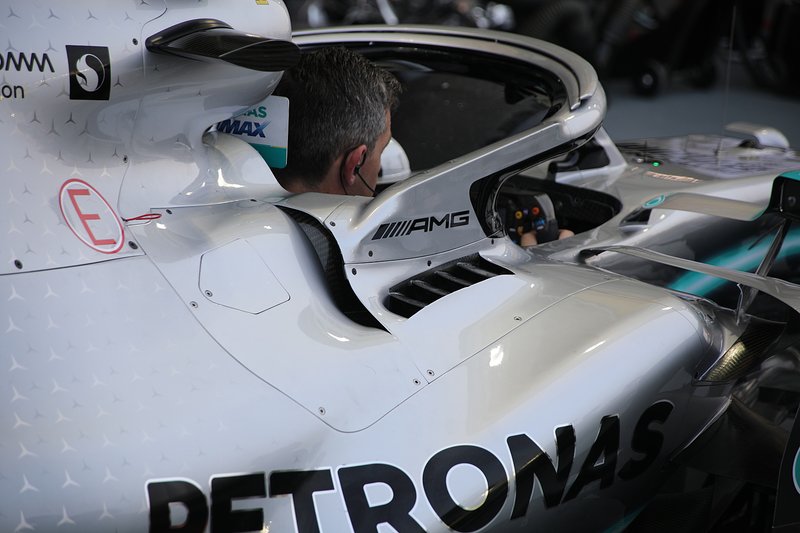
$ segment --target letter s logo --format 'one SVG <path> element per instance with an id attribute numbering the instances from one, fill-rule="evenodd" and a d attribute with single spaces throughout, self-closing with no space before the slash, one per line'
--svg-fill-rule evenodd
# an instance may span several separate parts
<path id="1" fill-rule="evenodd" d="M 85 54 L 79 58 L 76 64 L 76 76 L 81 87 L 85 91 L 91 93 L 95 92 L 102 86 L 105 76 L 105 69 L 101 60 L 96 56 L 92 54 Z"/>
<path id="2" fill-rule="evenodd" d="M 108 100 L 110 96 L 111 80 L 109 49 L 105 47 L 93 46 L 80 46 L 66 45 L 66 49 L 69 67 L 70 89 L 70 100 Z"/>

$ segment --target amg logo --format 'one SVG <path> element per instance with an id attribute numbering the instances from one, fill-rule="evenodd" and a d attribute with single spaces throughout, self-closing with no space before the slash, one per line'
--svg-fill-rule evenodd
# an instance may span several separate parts
<path id="1" fill-rule="evenodd" d="M 5 56 L 0 53 L 0 70 L 15 70 L 19 72 L 26 70 L 29 72 L 36 70 L 43 73 L 47 67 L 51 73 L 56 72 L 47 53 L 41 54 L 41 58 L 37 53 L 26 54 L 25 52 L 16 52 L 8 51 Z"/>
<path id="2" fill-rule="evenodd" d="M 228 119 L 217 124 L 217 129 L 219 132 L 237 135 L 247 135 L 251 137 L 259 136 L 260 137 L 265 138 L 264 128 L 270 123 L 266 122 L 261 123 L 255 122 L 234 120 Z"/>
<path id="3" fill-rule="evenodd" d="M 406 236 L 416 231 L 429 232 L 438 227 L 449 229 L 469 224 L 469 212 L 465 210 L 446 214 L 440 218 L 432 216 L 381 224 L 373 236 L 372 240 L 384 239 L 402 236 Z"/>

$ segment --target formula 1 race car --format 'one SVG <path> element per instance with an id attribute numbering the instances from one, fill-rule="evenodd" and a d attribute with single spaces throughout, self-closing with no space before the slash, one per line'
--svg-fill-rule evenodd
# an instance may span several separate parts
<path id="1" fill-rule="evenodd" d="M 0 373 L 7 407 L 0 414 L 0 531 L 325 531 L 637 531 L 786 526 L 796 524 L 799 435 L 791 435 L 800 382 L 796 340 L 800 293 L 795 283 L 798 246 L 790 224 L 800 216 L 800 158 L 776 132 L 739 124 L 740 137 L 692 137 L 614 144 L 604 132 L 605 95 L 590 64 L 561 48 L 523 36 L 456 27 L 372 26 L 292 32 L 283 2 L 73 2 L 66 6 L 3 0 L 8 46 L 2 56 L 0 181 L 3 191 L 0 279 Z M 392 128 L 409 172 L 385 172 L 399 178 L 371 198 L 285 192 L 266 161 L 290 147 L 270 140 L 283 115 L 269 95 L 301 53 L 324 46 L 349 46 L 396 74 L 405 89 Z M 510 236 L 512 227 L 534 232 L 551 224 L 576 234 L 523 249 Z"/>

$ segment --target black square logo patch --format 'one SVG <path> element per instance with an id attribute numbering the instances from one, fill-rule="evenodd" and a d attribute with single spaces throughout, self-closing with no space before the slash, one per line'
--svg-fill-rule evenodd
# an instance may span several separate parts
<path id="1" fill-rule="evenodd" d="M 69 94 L 70 100 L 106 100 L 110 99 L 111 83 L 111 71 L 109 51 L 108 47 L 66 45 L 66 49 L 69 68 L 69 77 L 70 83 Z"/>

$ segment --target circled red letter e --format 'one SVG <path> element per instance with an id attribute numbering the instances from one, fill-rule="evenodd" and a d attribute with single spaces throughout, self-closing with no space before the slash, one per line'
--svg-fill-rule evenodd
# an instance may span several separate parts
<path id="1" fill-rule="evenodd" d="M 80 240 L 97 251 L 108 254 L 116 253 L 122 248 L 124 231 L 118 218 L 109 204 L 97 191 L 84 181 L 73 178 L 62 185 L 60 197 L 60 206 L 65 220 L 72 231 Z M 113 221 L 120 239 L 106 238 L 98 239 L 88 222 L 104 220 L 104 217 L 111 217 Z M 92 198 L 94 204 L 98 205 L 104 213 L 90 212 L 84 212 L 79 205 L 78 197 Z M 84 232 L 79 232 L 68 215 L 65 204 L 64 192 L 68 194 L 72 210 L 80 221 Z M 85 233 L 85 237 L 80 233 Z"/>

